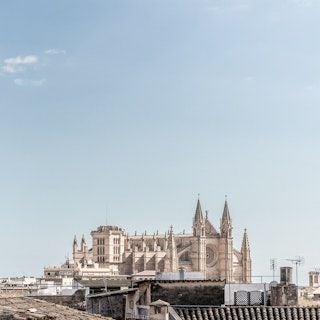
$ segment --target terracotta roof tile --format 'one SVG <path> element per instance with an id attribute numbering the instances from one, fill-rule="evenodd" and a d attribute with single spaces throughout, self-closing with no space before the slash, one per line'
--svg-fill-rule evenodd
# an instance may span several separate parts
<path id="1" fill-rule="evenodd" d="M 320 320 L 320 308 L 308 307 L 271 307 L 259 306 L 253 307 L 248 306 L 244 307 L 224 307 L 180 306 L 173 306 L 176 311 L 182 320 Z"/>

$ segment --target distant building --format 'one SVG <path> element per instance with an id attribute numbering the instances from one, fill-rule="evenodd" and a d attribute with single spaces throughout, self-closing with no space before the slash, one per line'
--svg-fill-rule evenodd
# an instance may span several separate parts
<path id="1" fill-rule="evenodd" d="M 309 288 L 318 288 L 320 285 L 319 278 L 320 280 L 320 275 L 319 271 L 310 271 L 309 274 Z"/>
<path id="2" fill-rule="evenodd" d="M 73 260 L 68 262 L 70 267 L 79 274 L 84 273 L 88 275 L 91 271 L 96 275 L 103 270 L 112 275 L 120 274 L 125 275 L 133 275 L 149 271 L 155 274 L 160 272 L 175 273 L 181 271 L 202 273 L 206 279 L 221 280 L 228 282 L 251 283 L 251 263 L 250 250 L 247 232 L 245 230 L 240 251 L 233 247 L 232 225 L 227 200 L 225 203 L 221 221 L 219 231 L 213 226 L 208 217 L 208 212 L 204 217 L 199 199 L 198 198 L 192 228 L 192 233 L 188 234 L 183 233 L 179 234 L 174 234 L 172 226 L 166 234 L 156 234 L 129 235 L 121 228 L 117 226 L 100 226 L 95 230 L 91 232 L 92 240 L 92 248 L 88 248 L 83 236 L 79 247 L 76 237 L 73 242 Z M 59 270 L 45 268 L 45 274 L 57 271 Z"/>
<path id="3" fill-rule="evenodd" d="M 309 274 L 309 286 L 300 289 L 300 298 L 301 302 L 306 304 L 306 303 L 314 305 L 319 305 L 320 301 L 320 272 L 318 271 L 310 271 Z"/>
<path id="4" fill-rule="evenodd" d="M 49 266 L 44 268 L 44 278 L 48 280 L 53 280 L 59 279 L 63 277 L 80 278 L 97 278 L 114 276 L 119 274 L 118 266 L 114 265 L 109 266 L 111 267 L 102 266 L 98 263 L 94 263 L 91 258 L 84 263 L 74 262 L 76 260 L 70 260 L 68 259 L 63 265 L 59 266 Z"/>

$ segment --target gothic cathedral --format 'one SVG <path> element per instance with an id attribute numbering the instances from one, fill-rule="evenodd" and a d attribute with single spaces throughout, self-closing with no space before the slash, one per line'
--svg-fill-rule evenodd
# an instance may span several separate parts
<path id="1" fill-rule="evenodd" d="M 146 234 L 138 235 L 128 235 L 122 228 L 115 226 L 101 226 L 91 232 L 92 240 L 92 248 L 88 249 L 83 237 L 79 248 L 75 237 L 73 245 L 73 265 L 86 267 L 92 264 L 97 265 L 101 268 L 109 268 L 115 274 L 133 275 L 148 271 L 153 272 L 176 272 L 182 268 L 188 272 L 201 272 L 206 279 L 219 280 L 225 280 L 226 282 L 247 283 L 251 282 L 251 263 L 250 250 L 247 232 L 245 230 L 240 251 L 233 247 L 232 224 L 227 201 L 225 201 L 219 232 L 209 220 L 207 212 L 204 216 L 199 199 L 198 199 L 193 220 L 192 233 L 184 233 L 175 234 L 172 227 L 167 233 L 161 235 L 157 233 L 150 235 Z"/>

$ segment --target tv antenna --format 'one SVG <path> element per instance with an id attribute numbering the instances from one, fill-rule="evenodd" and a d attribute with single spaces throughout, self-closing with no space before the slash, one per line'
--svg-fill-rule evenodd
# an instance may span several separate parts
<path id="1" fill-rule="evenodd" d="M 303 265 L 305 261 L 304 257 L 300 256 L 299 256 L 294 259 L 287 259 L 285 260 L 290 261 L 295 265 L 296 271 L 296 284 L 298 288 L 298 266 Z"/>
<path id="2" fill-rule="evenodd" d="M 275 271 L 277 267 L 277 262 L 275 258 L 271 258 L 270 261 L 270 270 L 272 270 L 273 276 L 273 281 L 275 281 Z"/>

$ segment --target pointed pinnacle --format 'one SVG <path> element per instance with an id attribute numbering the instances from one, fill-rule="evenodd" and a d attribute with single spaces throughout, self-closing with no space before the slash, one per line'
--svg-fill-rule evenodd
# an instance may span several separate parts
<path id="1" fill-rule="evenodd" d="M 229 221 L 227 222 L 231 221 L 230 215 L 229 211 L 228 204 L 227 200 L 225 200 L 224 208 L 222 217 L 222 221 Z"/>
<path id="2" fill-rule="evenodd" d="M 200 201 L 198 198 L 197 203 L 196 210 L 194 220 L 197 221 L 202 220 L 203 218 L 201 206 Z"/>

